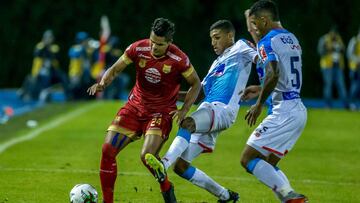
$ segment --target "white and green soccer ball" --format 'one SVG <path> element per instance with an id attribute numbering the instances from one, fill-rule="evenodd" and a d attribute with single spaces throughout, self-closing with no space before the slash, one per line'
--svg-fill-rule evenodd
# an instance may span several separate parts
<path id="1" fill-rule="evenodd" d="M 98 201 L 98 194 L 95 188 L 92 186 L 88 184 L 78 184 L 74 186 L 70 192 L 70 203 L 97 203 Z"/>

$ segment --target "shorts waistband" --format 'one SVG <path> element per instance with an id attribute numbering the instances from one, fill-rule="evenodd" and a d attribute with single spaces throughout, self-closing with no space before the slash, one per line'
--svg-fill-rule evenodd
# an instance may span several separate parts
<path id="1" fill-rule="evenodd" d="M 290 91 L 288 92 L 274 92 L 273 94 L 273 98 L 272 96 L 273 101 L 283 101 L 296 99 L 300 99 L 300 93 L 295 91 Z"/>

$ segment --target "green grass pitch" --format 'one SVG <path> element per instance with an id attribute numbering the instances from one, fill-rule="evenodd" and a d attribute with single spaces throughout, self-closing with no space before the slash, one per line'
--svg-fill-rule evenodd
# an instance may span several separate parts
<path id="1" fill-rule="evenodd" d="M 0 150 L 9 140 L 18 139 L 24 136 L 28 136 L 28 140 L 14 145 L 0 152 L 0 203 L 64 203 L 69 202 L 69 191 L 77 183 L 90 183 L 97 189 L 101 201 L 101 191 L 98 172 L 101 149 L 106 129 L 120 106 L 120 102 L 92 102 L 85 103 L 55 104 L 11 120 L 8 124 L 0 126 Z M 309 109 L 306 128 L 293 150 L 281 161 L 279 166 L 287 175 L 296 190 L 307 195 L 312 203 L 360 202 L 360 113 L 320 109 Z M 237 121 L 231 128 L 225 131 L 219 136 L 215 151 L 211 154 L 203 154 L 194 161 L 193 165 L 201 169 L 224 186 L 240 193 L 241 198 L 240 202 L 247 203 L 267 203 L 278 202 L 270 190 L 241 168 L 239 162 L 240 154 L 247 139 L 253 128 L 248 127 L 244 120 L 245 111 L 250 107 L 241 107 Z M 162 202 L 158 184 L 139 160 L 143 139 L 131 144 L 118 155 L 118 175 L 115 192 L 115 202 L 139 203 L 144 202 L 154 203 Z M 175 184 L 175 190 L 178 201 L 184 203 L 199 202 L 216 202 L 217 199 L 204 190 L 200 189 L 179 177 L 174 172 L 169 171 L 170 180 Z M 39 120 L 39 126 L 33 129 L 28 129 L 25 125 L 26 119 L 35 119 Z M 174 126 L 169 140 L 160 153 L 164 154 L 176 132 L 177 126 Z"/>

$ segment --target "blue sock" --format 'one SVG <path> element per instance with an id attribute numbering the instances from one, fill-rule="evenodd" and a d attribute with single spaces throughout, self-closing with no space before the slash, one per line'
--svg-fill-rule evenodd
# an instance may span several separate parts
<path id="1" fill-rule="evenodd" d="M 177 133 L 177 137 L 178 136 L 182 137 L 189 142 L 191 137 L 191 132 L 188 130 L 184 128 L 182 128 L 180 127 Z"/>
<path id="2" fill-rule="evenodd" d="M 191 166 L 189 166 L 186 171 L 182 174 L 180 176 L 185 179 L 190 180 L 193 176 L 195 172 L 196 168 L 195 168 Z"/>

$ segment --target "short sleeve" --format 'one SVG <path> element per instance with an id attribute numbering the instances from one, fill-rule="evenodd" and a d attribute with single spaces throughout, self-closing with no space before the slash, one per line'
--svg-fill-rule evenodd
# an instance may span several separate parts
<path id="1" fill-rule="evenodd" d="M 263 63 L 266 63 L 272 61 L 279 61 L 277 54 L 275 52 L 272 47 L 271 42 L 271 38 L 266 38 L 266 39 L 260 42 L 258 46 L 259 46 L 259 55 Z"/>
<path id="2" fill-rule="evenodd" d="M 185 55 L 183 58 L 183 60 L 181 62 L 182 69 L 182 73 L 183 77 L 187 78 L 188 77 L 192 74 L 195 70 L 191 63 L 190 62 L 189 58 Z"/>
<path id="3" fill-rule="evenodd" d="M 136 44 L 135 43 L 131 44 L 131 45 L 127 47 L 125 51 L 121 57 L 121 58 L 126 64 L 130 64 L 134 61 L 135 61 L 136 56 L 136 52 L 135 50 Z"/>

